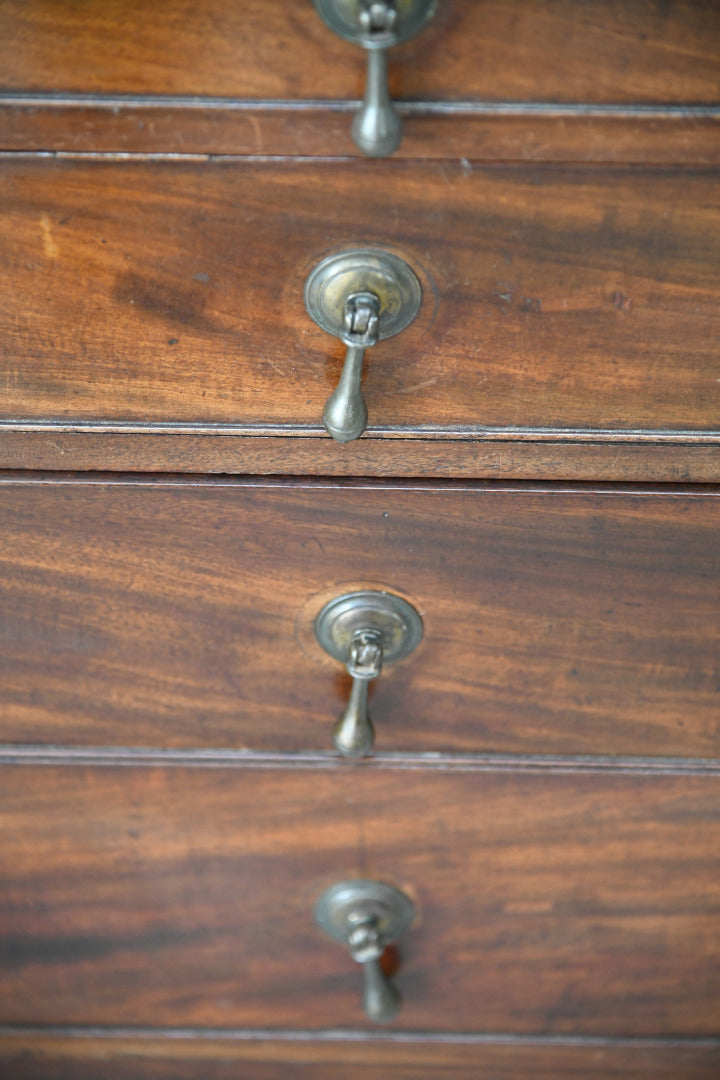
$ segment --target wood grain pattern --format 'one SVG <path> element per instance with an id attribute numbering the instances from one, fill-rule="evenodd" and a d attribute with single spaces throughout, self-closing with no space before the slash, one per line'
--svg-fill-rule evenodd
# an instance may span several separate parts
<path id="1" fill-rule="evenodd" d="M 3 1023 L 329 1029 L 363 1029 L 356 965 L 312 924 L 311 906 L 327 884 L 358 876 L 393 881 L 412 893 L 418 906 L 418 923 L 399 948 L 398 982 L 405 1004 L 396 1026 L 405 1031 L 696 1037 L 716 1035 L 720 1000 L 717 923 L 720 906 L 720 784 L 717 778 L 397 774 L 340 766 L 328 772 L 172 769 L 5 768 L 0 772 L 1 912 L 0 1019 Z"/>
<path id="2" fill-rule="evenodd" d="M 440 1080 L 525 1080 L 529 1076 L 543 1080 L 606 1080 L 609 1076 L 630 1080 L 716 1080 L 720 1055 L 717 1045 L 696 1045 L 669 1040 L 635 1045 L 608 1040 L 594 1045 L 556 1045 L 540 1040 L 489 1039 L 480 1045 L 425 1041 L 415 1044 L 394 1038 L 391 1046 L 370 1036 L 360 1043 L 334 1039 L 331 1044 L 294 1040 L 283 1032 L 283 1041 L 179 1037 L 116 1037 L 107 1034 L 93 1038 L 75 1032 L 71 1037 L 33 1030 L 0 1037 L 0 1075 L 11 1080 L 96 1080 L 99 1068 L 113 1080 L 286 1080 L 289 1071 L 300 1080 L 368 1080 L 380 1071 L 393 1080 L 423 1080 L 429 1073 Z"/>
<path id="3" fill-rule="evenodd" d="M 55 476 L 0 475 L 0 1075 L 9 1080 L 281 1080 L 367 1080 L 379 1074 L 400 1080 L 715 1079 L 720 1071 L 719 489 L 519 485 L 518 479 L 719 481 L 718 351 L 720 7 L 709 0 L 444 0 L 430 29 L 392 54 L 390 84 L 405 116 L 405 141 L 393 162 L 360 161 L 348 135 L 364 57 L 321 25 L 310 0 L 170 0 L 150 7 L 139 0 L 5 0 L 0 5 L 0 469 L 55 469 Z M 418 269 L 426 298 L 417 324 L 367 358 L 370 437 L 341 449 L 318 428 L 323 403 L 338 376 L 343 352 L 304 315 L 301 290 L 307 272 L 328 250 L 370 244 L 400 252 Z M 384 672 L 371 694 L 381 756 L 353 767 L 330 754 L 330 727 L 348 695 L 348 677 L 313 644 L 312 615 L 329 596 L 365 584 L 405 593 L 423 613 L 426 638 L 413 658 Z M 390 1032 L 372 1031 L 360 1013 L 358 967 L 312 925 L 312 903 L 329 883 L 356 875 L 394 881 L 416 898 L 418 922 L 395 956 L 405 1009 Z M 65 469 L 291 474 L 294 480 L 57 476 Z M 301 474 L 379 479 L 300 481 Z M 515 483 L 447 483 L 466 475 Z"/>
<path id="4" fill-rule="evenodd" d="M 711 434 L 690 439 L 661 435 L 651 440 L 616 436 L 591 440 L 554 435 L 535 437 L 533 433 L 508 432 L 505 439 L 492 432 L 486 437 L 444 439 L 408 436 L 389 439 L 382 432 L 343 446 L 342 450 L 325 434 L 304 432 L 289 445 L 287 436 L 254 432 L 187 434 L 149 427 L 146 431 L 98 431 L 78 425 L 69 432 L 64 424 L 29 427 L 0 424 L 0 461 L 7 470 L 197 473 L 270 476 L 275 475 L 357 477 L 379 477 L 562 481 L 710 483 L 720 480 L 720 436 Z"/>
<path id="5" fill-rule="evenodd" d="M 0 515 L 3 521 L 1 626 L 3 636 L 0 741 L 101 745 L 247 747 L 280 751 L 329 749 L 331 725 L 347 699 L 348 678 L 313 642 L 312 619 L 324 601 L 354 585 L 380 585 L 410 596 L 425 620 L 425 638 L 416 655 L 384 672 L 371 695 L 379 749 L 401 750 L 719 756 L 717 722 L 719 565 L 717 493 L 535 490 L 437 486 L 239 482 L 10 481 L 0 486 Z"/>
<path id="6" fill-rule="evenodd" d="M 256 99 L 342 99 L 359 97 L 364 64 L 360 51 L 336 38 L 321 22 L 309 0 L 246 0 L 240 7 L 231 0 L 207 0 L 200 6 L 177 0 L 149 7 L 140 0 L 108 0 L 101 7 L 89 0 L 5 0 L 0 9 L 0 68 L 5 89 L 59 92 L 204 95 Z M 670 5 L 641 0 L 618 4 L 587 0 L 580 6 L 572 0 L 443 0 L 435 20 L 420 36 L 393 52 L 392 81 L 395 94 L 404 99 L 717 103 L 720 14 L 713 0 L 675 0 Z"/>
<path id="7" fill-rule="evenodd" d="M 3 304 L 0 317 L 2 416 L 9 420 L 178 422 L 274 425 L 290 436 L 298 425 L 318 425 L 324 401 L 338 379 L 344 348 L 310 322 L 301 295 L 307 273 L 326 252 L 369 243 L 401 252 L 419 272 L 426 293 L 419 318 L 402 336 L 380 344 L 369 356 L 364 383 L 372 428 L 410 433 L 528 429 L 598 431 L 717 431 L 719 362 L 716 347 L 720 229 L 717 178 L 713 172 L 475 168 L 448 164 L 326 163 L 123 164 L 4 160 L 1 171 Z"/>

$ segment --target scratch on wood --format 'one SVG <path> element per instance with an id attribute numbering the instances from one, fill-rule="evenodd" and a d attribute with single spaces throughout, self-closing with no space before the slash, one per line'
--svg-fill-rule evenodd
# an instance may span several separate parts
<path id="1" fill-rule="evenodd" d="M 426 388 L 438 382 L 438 378 L 436 375 L 425 380 L 409 386 L 398 388 L 388 392 L 388 396 L 395 396 L 409 394 Z"/>
<path id="2" fill-rule="evenodd" d="M 40 219 L 40 223 L 44 252 L 46 257 L 55 260 L 59 255 L 59 248 L 52 234 L 52 226 L 49 217 L 44 213 Z"/>

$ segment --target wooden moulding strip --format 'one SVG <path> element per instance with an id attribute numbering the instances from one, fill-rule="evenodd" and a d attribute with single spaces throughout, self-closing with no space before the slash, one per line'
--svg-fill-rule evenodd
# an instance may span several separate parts
<path id="1" fill-rule="evenodd" d="M 38 1069 L 87 1065 L 124 1065 L 123 1077 L 143 1076 L 142 1066 L 172 1066 L 172 1077 L 205 1076 L 197 1070 L 204 1064 L 214 1070 L 206 1075 L 226 1077 L 213 1068 L 240 1062 L 281 1066 L 315 1066 L 323 1078 L 337 1075 L 337 1067 L 353 1068 L 352 1076 L 366 1077 L 365 1068 L 378 1067 L 412 1069 L 412 1076 L 424 1076 L 430 1067 L 440 1076 L 484 1078 L 513 1077 L 519 1075 L 605 1078 L 610 1075 L 629 1078 L 652 1077 L 662 1080 L 714 1080 L 720 1058 L 720 1039 L 622 1039 L 526 1036 L 494 1034 L 437 1036 L 431 1034 L 328 1031 L 262 1031 L 74 1029 L 30 1028 L 0 1028 L 0 1061 L 34 1062 Z M 189 1072 L 176 1072 L 185 1065 Z"/>
<path id="2" fill-rule="evenodd" d="M 58 430 L 50 426 L 31 430 L 8 426 L 0 430 L 0 469 L 11 470 L 164 472 L 251 475 L 430 477 L 466 479 L 708 483 L 720 482 L 720 444 L 718 435 L 611 435 L 604 438 L 556 434 L 546 438 L 518 435 L 452 438 L 411 436 L 402 438 L 367 437 L 340 447 L 325 435 L 300 433 L 274 434 L 187 433 L 160 431 L 131 432 Z"/>
<path id="3" fill-rule="evenodd" d="M 157 749 L 137 747 L 108 747 L 29 745 L 0 744 L 0 766 L 27 766 L 162 768 L 247 769 L 340 770 L 349 768 L 347 762 L 331 752 L 276 753 L 230 749 Z M 383 770 L 489 773 L 512 772 L 553 774 L 625 774 L 641 776 L 720 776 L 720 759 L 583 755 L 491 754 L 384 752 L 363 761 L 362 768 L 370 771 Z"/>
<path id="4" fill-rule="evenodd" d="M 0 94 L 0 151 L 155 155 L 362 157 L 350 138 L 350 120 L 358 102 L 273 102 L 121 96 Z M 414 102 L 400 104 L 405 133 L 396 159 L 465 159 L 476 162 L 599 163 L 627 165 L 717 166 L 720 162 L 720 107 L 610 106 L 460 102 L 448 103 Z"/>

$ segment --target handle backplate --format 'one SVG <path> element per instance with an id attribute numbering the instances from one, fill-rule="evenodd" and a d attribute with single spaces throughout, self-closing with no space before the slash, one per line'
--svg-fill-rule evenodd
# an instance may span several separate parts
<path id="1" fill-rule="evenodd" d="M 436 8 L 436 0 L 395 0 L 396 17 L 390 37 L 375 39 L 363 29 L 360 13 L 360 0 L 315 0 L 316 9 L 328 27 L 344 39 L 367 48 L 386 48 L 403 42 L 417 34 L 434 15 Z"/>
<path id="2" fill-rule="evenodd" d="M 353 642 L 362 631 L 373 631 L 379 635 L 382 645 L 383 663 L 390 663 L 408 656 L 419 644 L 423 635 L 423 622 L 415 608 L 402 598 L 393 594 L 372 590 L 360 590 L 331 599 L 321 610 L 315 620 L 315 632 L 318 642 L 327 653 L 343 663 L 347 663 Z"/>
<path id="3" fill-rule="evenodd" d="M 346 341 L 346 303 L 355 294 L 370 294 L 377 298 L 379 308 L 378 319 L 378 339 L 383 340 L 398 334 L 414 320 L 420 310 L 422 290 L 414 271 L 398 255 L 379 249 L 365 248 L 344 251 L 333 254 L 322 260 L 307 277 L 304 293 L 305 305 L 309 315 L 320 327 L 350 345 L 356 344 L 355 340 Z"/>
<path id="4" fill-rule="evenodd" d="M 320 928 L 338 943 L 347 944 L 354 924 L 360 917 L 373 920 L 384 947 L 402 938 L 409 928 L 414 918 L 415 911 L 414 904 L 404 893 L 388 883 L 361 879 L 336 883 L 326 890 L 315 905 L 315 919 Z"/>

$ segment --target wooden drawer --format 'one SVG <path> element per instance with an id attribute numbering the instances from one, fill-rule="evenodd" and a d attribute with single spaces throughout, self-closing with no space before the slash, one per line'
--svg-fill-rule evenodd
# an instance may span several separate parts
<path id="1" fill-rule="evenodd" d="M 60 0 L 52 4 L 6 0 L 0 11 L 0 67 L 5 91 L 0 101 L 0 145 L 3 149 L 328 155 L 357 154 L 349 135 L 351 109 L 362 92 L 364 60 L 359 49 L 340 40 L 323 25 L 310 0 L 214 0 L 196 8 L 175 0 L 149 8 L 139 0 L 105 3 L 102 10 Z M 529 160 L 720 161 L 716 105 L 720 20 L 716 6 L 703 0 L 688 0 L 663 6 L 644 0 L 621 6 L 586 0 L 580 13 L 570 0 L 557 3 L 537 0 L 440 0 L 435 18 L 421 35 L 391 52 L 391 91 L 402 104 L 407 129 L 400 155 Z"/>
<path id="2" fill-rule="evenodd" d="M 324 602 L 355 587 L 377 585 L 410 597 L 424 619 L 424 641 L 411 657 L 387 668 L 375 685 L 371 702 L 380 751 L 627 755 L 717 757 L 719 522 L 718 492 L 556 488 L 301 482 L 18 478 L 0 484 L 0 513 L 3 523 L 0 742 L 166 747 L 218 747 L 310 752 L 330 750 L 332 724 L 347 700 L 349 678 L 315 643 L 311 622 Z"/>
<path id="3" fill-rule="evenodd" d="M 364 1028 L 357 965 L 313 924 L 312 906 L 325 887 L 338 880 L 364 876 L 395 883 L 416 899 L 417 921 L 398 948 L 397 982 L 405 1003 L 395 1026 L 404 1031 L 634 1037 L 716 1035 L 720 990 L 716 926 L 719 892 L 720 778 L 716 773 L 612 776 L 591 766 L 573 772 L 545 767 L 520 774 L 490 768 L 405 770 L 373 765 L 351 771 L 340 763 L 314 773 L 288 763 L 279 769 L 132 767 L 128 754 L 123 767 L 4 767 L 0 773 L 2 837 L 0 1015 L 5 1024 L 267 1030 L 336 1031 Z"/>
<path id="4" fill-rule="evenodd" d="M 605 476 L 644 479 L 717 479 L 718 358 L 715 350 L 720 226 L 715 178 L 708 173 L 505 169 L 373 163 L 105 163 L 4 161 L 0 172 L 5 280 L 0 339 L 8 343 L 1 362 L 3 461 L 6 466 L 115 467 L 117 446 L 108 449 L 103 437 L 122 441 L 125 467 L 342 473 L 367 471 L 367 442 L 374 442 L 371 472 L 460 474 L 474 463 L 479 475 L 518 475 L 517 454 L 543 448 L 535 469 L 545 476 L 597 476 L 579 455 L 593 449 L 605 452 Z M 388 248 L 403 255 L 416 271 L 425 290 L 420 315 L 406 331 L 369 351 L 363 387 L 370 414 L 369 436 L 343 448 L 331 442 L 320 425 L 324 402 L 339 378 L 345 350 L 338 340 L 316 327 L 303 308 L 303 286 L 308 273 L 327 253 L 361 245 Z M 153 437 L 164 449 L 150 461 L 132 442 Z M 213 439 L 215 459 L 209 463 L 195 444 Z M 179 450 L 177 439 L 195 439 L 192 449 Z M 495 449 L 493 465 L 481 457 L 489 445 Z"/>
<path id="5" fill-rule="evenodd" d="M 323 25 L 310 0 L 246 0 L 240 9 L 229 0 L 211 0 L 198 9 L 173 1 L 151 11 L 139 0 L 111 0 L 91 15 L 67 0 L 48 6 L 39 0 L 5 0 L 0 17 L 0 58 L 6 90 L 203 96 L 277 100 L 357 97 L 361 64 L 355 74 L 348 59 L 357 54 Z M 600 0 L 585 2 L 580 20 L 569 2 L 555 4 L 534 0 L 441 0 L 435 18 L 418 38 L 396 50 L 396 77 L 402 96 L 424 100 L 503 100 L 695 103 L 717 103 L 717 75 L 714 50 L 720 36 L 720 17 L 713 5 L 688 0 L 660 9 L 649 0 L 640 0 L 623 9 L 610 9 Z"/>

